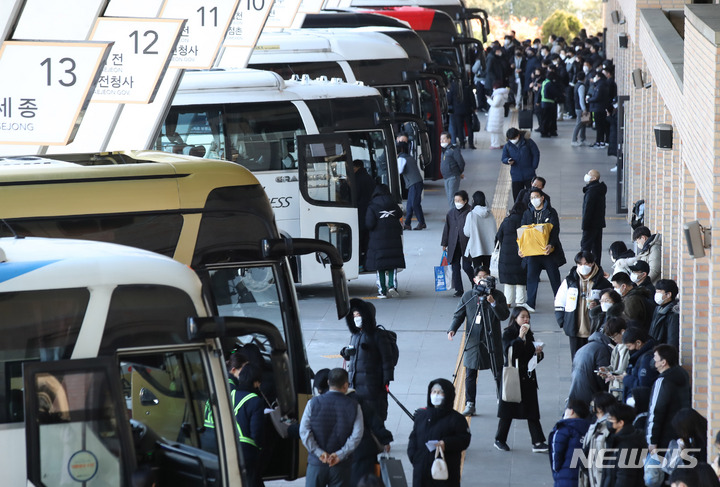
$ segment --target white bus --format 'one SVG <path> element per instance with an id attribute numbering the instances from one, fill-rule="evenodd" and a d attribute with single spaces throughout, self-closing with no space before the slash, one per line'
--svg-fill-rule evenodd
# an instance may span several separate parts
<path id="1" fill-rule="evenodd" d="M 352 160 L 360 160 L 377 183 L 387 184 L 399 202 L 401 192 L 394 143 L 395 136 L 377 89 L 334 80 L 284 80 L 274 72 L 242 69 L 186 72 L 166 119 L 157 136 L 154 148 L 168 152 L 188 151 L 212 159 L 224 159 L 238 163 L 252 171 L 268 194 L 280 232 L 286 236 L 325 240 L 337 247 L 345 264 L 344 268 L 347 279 L 357 278 L 359 263 L 359 230 Z M 295 273 L 298 283 L 309 284 L 327 281 L 327 275 L 320 265 L 310 275 L 312 256 L 306 256 Z"/>
<path id="2" fill-rule="evenodd" d="M 224 353 L 249 342 L 267 345 L 261 352 L 277 394 L 279 410 L 290 408 L 294 400 L 285 345 L 275 325 L 251 318 L 230 318 L 216 322 L 208 318 L 199 279 L 189 267 L 159 254 L 108 243 L 60 239 L 0 237 L 0 406 L 0 467 L 3 473 L 3 485 L 69 486 L 139 486 L 164 485 L 240 487 L 244 484 L 245 470 L 256 466 L 243 466 L 229 395 Z M 205 408 L 212 408 L 216 427 L 210 443 L 203 422 Z"/>
<path id="3" fill-rule="evenodd" d="M 426 134 L 421 137 L 421 132 L 426 132 L 422 88 L 417 82 L 422 79 L 437 79 L 433 74 L 424 73 L 423 62 L 430 62 L 429 52 L 426 60 L 422 61 L 408 54 L 399 42 L 385 32 L 366 28 L 352 29 L 343 28 L 333 29 L 301 29 L 262 33 L 257 46 L 249 60 L 248 67 L 277 72 L 284 80 L 296 75 L 301 76 L 339 78 L 350 83 L 360 82 L 378 89 L 383 97 L 386 111 L 392 114 L 410 114 L 413 120 L 402 128 L 414 141 L 415 157 L 424 168 L 433 162 L 433 152 Z M 387 30 L 413 32 L 406 28 L 386 27 Z M 394 125 L 397 130 L 406 119 L 398 119 Z M 441 114 L 435 112 L 431 113 L 433 123 Z"/>

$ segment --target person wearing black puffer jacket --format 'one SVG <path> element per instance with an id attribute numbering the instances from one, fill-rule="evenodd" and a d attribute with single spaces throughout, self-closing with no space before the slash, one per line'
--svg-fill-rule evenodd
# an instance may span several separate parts
<path id="1" fill-rule="evenodd" d="M 643 454 L 647 444 L 641 431 L 636 430 L 632 423 L 635 418 L 635 412 L 632 407 L 618 402 L 608 408 L 608 423 L 612 431 L 606 442 L 607 448 L 616 449 L 612 459 L 608 458 L 610 464 L 603 471 L 601 487 L 635 487 L 644 486 Z"/>
<path id="2" fill-rule="evenodd" d="M 346 360 L 350 387 L 354 388 L 358 397 L 372 404 L 376 414 L 385 422 L 388 407 L 386 386 L 394 379 L 394 368 L 392 346 L 386 334 L 378 332 L 378 325 L 376 321 L 376 311 L 374 305 L 361 299 L 353 298 L 350 302 L 351 311 L 346 317 L 346 324 L 351 333 L 350 344 L 341 350 L 340 354 Z"/>
<path id="3" fill-rule="evenodd" d="M 375 189 L 366 214 L 365 225 L 369 232 L 369 241 L 365 266 L 365 270 L 377 272 L 378 298 L 399 297 L 397 289 L 397 268 L 405 268 L 402 235 L 403 230 L 400 221 L 403 212 L 390 193 L 389 186 L 380 183 Z"/>
<path id="4" fill-rule="evenodd" d="M 358 485 L 359 481 L 368 474 L 374 474 L 377 463 L 378 465 L 377 456 L 381 445 L 384 451 L 389 451 L 393 436 L 391 432 L 386 429 L 384 423 L 376 413 L 372 404 L 366 400 L 358 397 L 356 392 L 352 389 L 348 391 L 347 395 L 358 401 L 362 411 L 364 428 L 362 439 L 357 447 L 353 452 L 352 462 L 351 481 L 352 486 Z"/>
<path id="5" fill-rule="evenodd" d="M 588 343 L 588 339 L 593 332 L 598 330 L 593 330 L 589 313 L 590 306 L 596 307 L 599 303 L 602 291 L 611 287 L 610 283 L 604 276 L 603 270 L 596 262 L 592 252 L 585 250 L 578 253 L 574 258 L 576 266 L 572 268 L 558 290 L 555 297 L 555 316 L 558 324 L 569 338 L 571 358 L 574 359 L 576 351 Z M 584 399 L 589 402 L 589 398 Z"/>
<path id="6" fill-rule="evenodd" d="M 507 217 L 502 222 L 494 239 L 500 244 L 500 251 L 498 265 L 498 272 L 499 282 L 504 284 L 504 292 L 509 306 L 526 306 L 526 294 L 527 273 L 522 266 L 522 259 L 518 256 L 517 230 L 521 225 L 522 216 L 527 206 L 523 201 L 516 201 Z"/>
<path id="7" fill-rule="evenodd" d="M 446 379 L 438 378 L 428 384 L 427 407 L 415 411 L 414 426 L 409 438 L 407 453 L 413 467 L 412 487 L 459 487 L 461 479 L 461 464 L 462 452 L 468 448 L 471 440 L 471 433 L 465 417 L 453 409 L 455 390 L 453 384 Z M 429 451 L 426 445 L 430 441 L 435 441 L 442 450 L 448 469 L 448 480 L 434 480 L 431 473 L 431 469 L 435 456 L 435 451 Z"/>
<path id="8" fill-rule="evenodd" d="M 678 437 L 672 426 L 672 419 L 677 412 L 683 408 L 691 407 L 691 386 L 689 376 L 686 370 L 678 364 L 678 352 L 672 345 L 662 344 L 655 347 L 654 352 L 654 364 L 660 375 L 655 381 L 652 387 L 646 433 L 648 448 L 652 451 L 656 448 L 667 448 L 670 441 Z"/>

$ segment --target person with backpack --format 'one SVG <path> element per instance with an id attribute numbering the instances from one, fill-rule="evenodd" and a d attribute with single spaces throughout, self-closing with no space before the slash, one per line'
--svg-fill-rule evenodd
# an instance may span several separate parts
<path id="1" fill-rule="evenodd" d="M 557 422 L 549 437 L 549 453 L 552 472 L 555 487 L 574 487 L 578 486 L 579 466 L 573 463 L 575 451 L 582 447 L 582 441 L 589 427 L 589 423 L 586 418 L 590 415 L 587 403 L 581 400 L 574 400 L 570 399 L 567 404 L 563 418 Z"/>
<path id="2" fill-rule="evenodd" d="M 394 370 L 399 355 L 394 334 L 376 323 L 376 311 L 374 305 L 361 299 L 353 298 L 350 302 L 351 312 L 345 317 L 348 328 L 351 334 L 350 343 L 341 350 L 340 354 L 347 362 L 350 386 L 355 390 L 358 397 L 371 404 L 377 414 L 384 422 L 387 418 L 388 400 L 388 390 L 389 384 L 394 378 Z"/>

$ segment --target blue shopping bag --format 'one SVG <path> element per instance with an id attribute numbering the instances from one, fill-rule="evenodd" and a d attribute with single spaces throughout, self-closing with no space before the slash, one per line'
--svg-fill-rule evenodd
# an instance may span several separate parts
<path id="1" fill-rule="evenodd" d="M 435 281 L 435 292 L 446 291 L 449 289 L 448 283 L 449 281 L 448 272 L 447 251 L 443 251 L 440 265 L 434 267 Z"/>

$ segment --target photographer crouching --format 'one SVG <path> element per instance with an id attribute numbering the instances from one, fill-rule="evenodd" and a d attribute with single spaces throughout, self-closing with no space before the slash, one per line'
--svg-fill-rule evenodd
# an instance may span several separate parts
<path id="1" fill-rule="evenodd" d="M 475 414 L 475 407 L 478 370 L 491 370 L 497 386 L 498 397 L 500 397 L 500 386 L 503 362 L 501 322 L 509 317 L 510 313 L 506 298 L 502 292 L 496 289 L 496 280 L 485 266 L 475 267 L 474 289 L 463 294 L 454 315 L 448 334 L 448 340 L 452 340 L 460 326 L 465 320 L 466 336 L 463 352 L 463 365 L 466 369 L 465 390 L 466 407 L 463 413 L 467 417 Z"/>

